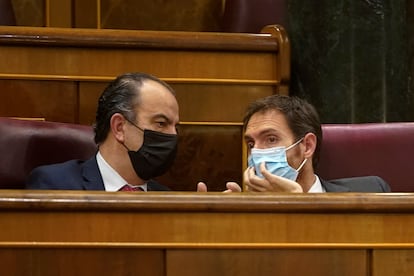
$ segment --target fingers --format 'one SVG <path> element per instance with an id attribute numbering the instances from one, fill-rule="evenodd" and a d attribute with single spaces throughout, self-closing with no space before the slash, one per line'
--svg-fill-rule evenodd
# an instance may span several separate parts
<path id="1" fill-rule="evenodd" d="M 227 190 L 223 191 L 226 192 L 241 192 L 242 189 L 241 188 L 236 182 L 227 182 L 226 185 Z"/>
<path id="2" fill-rule="evenodd" d="M 296 182 L 273 174 L 269 172 L 266 168 L 264 163 L 260 163 L 260 171 L 264 178 L 261 178 L 256 175 L 254 168 L 248 168 L 244 173 L 243 183 L 244 183 L 248 191 L 255 192 L 303 192 L 302 186 Z"/>
<path id="3" fill-rule="evenodd" d="M 247 188 L 248 186 L 249 188 L 249 181 L 250 183 L 249 177 L 250 179 L 249 173 L 249 169 L 251 169 L 249 166 L 243 173 L 243 186 Z"/>
<path id="4" fill-rule="evenodd" d="M 270 184 L 271 188 L 272 191 L 279 192 L 303 192 L 303 190 L 300 184 L 296 182 L 286 178 L 276 175 L 273 174 L 266 170 L 264 165 L 262 163 L 260 166 L 262 175 L 263 175 L 266 181 Z"/>
<path id="5" fill-rule="evenodd" d="M 249 167 L 249 168 L 245 170 L 243 179 L 246 189 L 246 191 L 253 192 L 260 192 L 271 191 L 270 186 L 267 180 L 261 178 L 256 175 L 254 167 Z"/>
<path id="6" fill-rule="evenodd" d="M 241 192 L 241 187 L 235 182 L 227 182 L 226 185 L 227 190 L 223 191 L 223 192 L 227 193 L 232 192 Z M 204 182 L 199 182 L 197 185 L 197 192 L 206 192 L 208 191 L 207 186 Z"/>
<path id="7" fill-rule="evenodd" d="M 199 182 L 197 185 L 197 192 L 207 192 L 207 185 L 203 182 Z"/>

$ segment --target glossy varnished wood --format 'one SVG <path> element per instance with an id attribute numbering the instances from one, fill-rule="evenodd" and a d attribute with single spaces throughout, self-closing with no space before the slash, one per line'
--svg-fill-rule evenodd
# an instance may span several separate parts
<path id="1" fill-rule="evenodd" d="M 37 107 L 37 102 L 29 107 L 29 112 L 23 112 L 29 103 L 23 103 L 17 107 L 16 116 L 30 117 L 29 113 L 35 118 L 47 113 L 46 120 L 56 120 L 89 124 L 95 113 L 94 106 L 98 92 L 114 77 L 125 72 L 141 71 L 156 75 L 174 86 L 177 90 L 184 121 L 201 121 L 240 122 L 242 114 L 247 103 L 254 99 L 276 93 L 288 93 L 290 66 L 289 40 L 283 28 L 277 26 L 265 28 L 261 34 L 214 33 L 208 32 L 180 32 L 82 29 L 22 27 L 9 27 L 0 27 L 0 79 L 12 81 L 20 86 L 27 86 L 32 82 L 48 91 L 48 81 L 57 81 L 77 87 L 76 106 L 70 114 L 50 116 L 47 103 L 41 108 Z M 6 103 L 11 89 L 2 89 Z M 35 89 L 32 96 L 42 98 L 41 92 Z M 227 109 L 229 101 L 238 109 Z M 98 82 L 98 90 L 88 84 Z M 56 97 L 48 97 L 52 104 Z M 0 111 L 0 116 L 9 116 L 6 111 L 3 115 Z M 29 93 L 20 89 L 19 93 Z"/>
<path id="2" fill-rule="evenodd" d="M 78 219 L 91 219 L 85 222 L 91 227 L 116 229 L 109 238 L 104 231 L 93 238 L 95 241 L 104 240 L 116 242 L 186 242 L 236 242 L 253 243 L 278 242 L 301 243 L 311 242 L 326 243 L 396 243 L 401 242 L 414 243 L 414 236 L 408 235 L 414 225 L 414 202 L 412 194 L 257 194 L 243 193 L 233 194 L 211 193 L 193 193 L 159 192 L 142 194 L 74 191 L 61 192 L 53 191 L 27 191 L 1 190 L 0 210 L 8 212 L 1 213 L 3 223 L 42 223 L 61 227 L 65 224 L 75 227 Z M 57 231 L 41 238 L 50 242 L 70 238 L 82 240 L 75 232 Z M 28 229 L 21 227 L 2 227 L 2 233 L 17 237 Z M 133 231 L 123 227 L 122 223 L 114 223 L 118 221 L 128 221 L 129 225 L 139 224 L 145 221 L 146 228 L 132 227 Z M 215 235 L 243 225 L 236 236 Z M 147 231 L 149 227 L 154 227 L 153 231 L 140 237 L 139 231 Z M 180 229 L 191 230 L 185 235 L 176 235 Z M 27 235 L 34 237 L 43 233 L 32 232 L 23 235 L 30 239 Z M 260 231 L 261 235 L 251 235 L 252 231 Z M 162 231 L 163 235 L 158 235 L 157 231 Z M 391 224 L 392 228 L 384 227 Z M 105 225 L 110 222 L 113 226 Z"/>
<path id="3" fill-rule="evenodd" d="M 128 210 L 132 212 L 140 211 L 169 212 L 175 211 L 198 212 L 211 212 L 254 213 L 258 212 L 267 213 L 342 213 L 389 213 L 394 212 L 411 214 L 414 210 L 414 194 L 410 193 L 299 193 L 251 193 L 247 192 L 237 193 L 217 193 L 159 192 L 135 193 L 127 193 L 96 191 L 74 191 L 0 190 L 0 210 L 19 211 L 31 210 L 36 211 L 48 210 L 65 211 L 71 210 L 80 211 L 97 211 L 106 210 L 119 211 Z"/>
<path id="4" fill-rule="evenodd" d="M 184 32 L 162 31 L 117 30 L 54 28 L 18 27 L 2 26 L 0 29 L 0 44 L 25 45 L 48 45 L 52 44 L 62 46 L 72 46 L 76 45 L 80 47 L 139 48 L 178 49 L 219 50 L 236 51 L 275 52 L 278 50 L 278 42 L 269 34 L 218 33 L 208 32 Z"/>
<path id="5" fill-rule="evenodd" d="M 68 191 L 28 191 L 2 190 L 0 194 L 0 256 L 8 262 L 7 271 L 14 275 L 22 275 L 28 271 L 35 271 L 35 276 L 52 271 L 65 271 L 67 275 L 81 271 L 85 260 L 94 265 L 84 269 L 89 273 L 97 273 L 104 269 L 109 273 L 133 273 L 139 271 L 139 267 L 128 261 L 128 256 L 134 256 L 152 265 L 144 265 L 142 269 L 152 275 L 292 275 L 299 272 L 308 275 L 407 275 L 413 266 L 411 260 L 414 250 L 414 194 L 255 194 L 245 193 L 233 194 L 211 193 L 123 193 Z M 65 262 L 69 257 L 72 261 L 70 266 Z M 301 267 L 295 267 L 294 263 L 301 263 Z M 105 264 L 99 264 L 105 259 Z M 24 260 L 23 264 L 17 260 Z"/>
<path id="6" fill-rule="evenodd" d="M 148 31 L 108 30 L 51 28 L 16 27 L 0 27 L 0 56 L 3 61 L 0 65 L 0 78 L 55 79 L 78 80 L 88 81 L 112 78 L 121 73 L 131 71 L 142 71 L 154 74 L 161 78 L 171 78 L 171 81 L 210 82 L 256 82 L 268 85 L 278 86 L 281 78 L 286 79 L 281 66 L 288 66 L 290 59 L 290 55 L 285 49 L 289 47 L 289 42 L 284 32 L 254 34 Z M 283 80 L 283 86 L 288 84 Z"/>

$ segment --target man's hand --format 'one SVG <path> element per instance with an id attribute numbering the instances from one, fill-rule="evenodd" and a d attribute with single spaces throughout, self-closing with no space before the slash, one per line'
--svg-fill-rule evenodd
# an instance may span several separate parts
<path id="1" fill-rule="evenodd" d="M 247 190 L 253 192 L 303 192 L 303 190 L 299 183 L 270 173 L 266 168 L 264 163 L 260 163 L 260 169 L 262 174 L 265 178 L 261 178 L 256 175 L 254 167 L 250 167 L 245 170 L 243 177 L 243 182 Z"/>
<path id="2" fill-rule="evenodd" d="M 199 182 L 197 185 L 197 192 L 207 192 L 207 185 L 203 182 Z"/>
<path id="3" fill-rule="evenodd" d="M 235 182 L 227 182 L 226 185 L 227 190 L 223 191 L 223 192 L 227 193 L 225 192 L 241 192 L 242 190 L 240 186 Z"/>
<path id="4" fill-rule="evenodd" d="M 227 190 L 223 191 L 224 193 L 235 192 L 241 192 L 241 187 L 235 182 L 227 182 L 226 185 Z M 197 192 L 206 192 L 208 191 L 207 186 L 204 182 L 199 182 L 197 185 Z"/>

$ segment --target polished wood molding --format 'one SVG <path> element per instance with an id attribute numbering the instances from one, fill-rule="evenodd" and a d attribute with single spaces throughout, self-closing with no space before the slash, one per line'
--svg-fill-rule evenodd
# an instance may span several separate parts
<path id="1" fill-rule="evenodd" d="M 76 75 L 54 75 L 32 74 L 20 74 L 4 73 L 0 73 L 0 79 L 25 80 L 48 80 L 71 81 L 80 81 L 107 82 L 111 81 L 117 76 L 100 76 L 90 75 L 86 76 Z M 180 83 L 185 84 L 211 84 L 248 85 L 263 85 L 265 86 L 272 85 L 276 86 L 279 85 L 279 81 L 275 80 L 269 80 L 229 79 L 207 78 L 161 78 L 162 80 L 172 84 Z"/>
<path id="2" fill-rule="evenodd" d="M 0 256 L 7 265 L 3 269 L 6 275 L 26 275 L 28 271 L 36 271 L 35 275 L 56 275 L 63 270 L 69 275 L 78 275 L 86 270 L 88 275 L 126 275 L 135 275 L 145 270 L 145 275 L 303 275 L 367 275 L 371 276 L 410 275 L 414 268 L 414 237 L 411 232 L 414 227 L 414 194 L 406 193 L 372 194 L 344 193 L 306 194 L 251 193 L 188 193 L 165 192 L 131 193 L 80 191 L 58 191 L 0 190 Z M 300 269 L 290 264 L 304 264 Z"/>
<path id="3" fill-rule="evenodd" d="M 102 48 L 114 48 L 118 47 L 127 48 L 153 48 L 151 49 L 213 50 L 269 52 L 276 52 L 279 48 L 277 40 L 270 34 L 219 33 L 207 32 L 160 31 L 122 30 L 100 29 L 82 29 L 60 28 L 28 27 L 6 26 L 0 26 L 0 44 L 7 45 L 19 45 L 42 46 L 40 45 L 70 46 Z"/>
<path id="4" fill-rule="evenodd" d="M 106 210 L 124 210 L 141 212 L 148 211 L 154 212 L 159 211 L 165 212 L 169 210 L 175 211 L 203 212 L 207 211 L 243 213 L 268 212 L 277 213 L 295 212 L 308 213 L 388 213 L 392 212 L 405 213 L 414 212 L 414 194 L 408 193 L 383 193 L 379 194 L 363 193 L 317 193 L 313 194 L 305 193 L 296 194 L 292 193 L 233 193 L 225 194 L 218 192 L 203 193 L 191 192 L 150 192 L 141 194 L 135 193 L 122 193 L 98 191 L 68 191 L 60 192 L 52 191 L 0 190 L 0 209 L 33 210 L 87 210 L 91 211 Z"/>
<path id="5" fill-rule="evenodd" d="M 80 248 L 135 248 L 147 248 L 186 249 L 212 249 L 216 248 L 225 249 L 368 249 L 414 249 L 414 243 L 239 243 L 241 242 L 233 243 L 180 243 L 181 242 L 173 243 L 164 242 L 160 243 L 154 242 L 149 243 L 145 242 L 71 242 L 0 242 L 0 248 Z"/>
<path id="6" fill-rule="evenodd" d="M 277 41 L 279 46 L 278 49 L 280 56 L 287 57 L 285 58 L 279 59 L 279 64 L 278 68 L 280 68 L 280 82 L 281 84 L 279 93 L 282 94 L 288 95 L 289 93 L 288 89 L 290 81 L 290 76 L 291 66 L 290 62 L 291 56 L 290 42 L 287 34 L 285 29 L 280 26 L 276 25 L 269 25 L 264 27 L 261 31 L 261 33 L 268 33 L 272 35 Z"/>

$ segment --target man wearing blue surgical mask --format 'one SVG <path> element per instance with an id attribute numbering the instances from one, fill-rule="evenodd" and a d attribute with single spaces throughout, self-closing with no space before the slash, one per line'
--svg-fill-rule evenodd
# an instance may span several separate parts
<path id="1" fill-rule="evenodd" d="M 322 136 L 322 132 L 318 114 L 312 105 L 301 98 L 278 95 L 273 95 L 256 101 L 249 105 L 244 120 L 244 138 L 249 150 L 249 166 L 244 173 L 243 179 L 245 190 L 255 192 L 263 192 L 267 191 L 280 192 L 389 192 L 390 188 L 386 182 L 377 176 L 358 177 L 328 181 L 319 178 L 314 171 L 318 161 Z"/>

